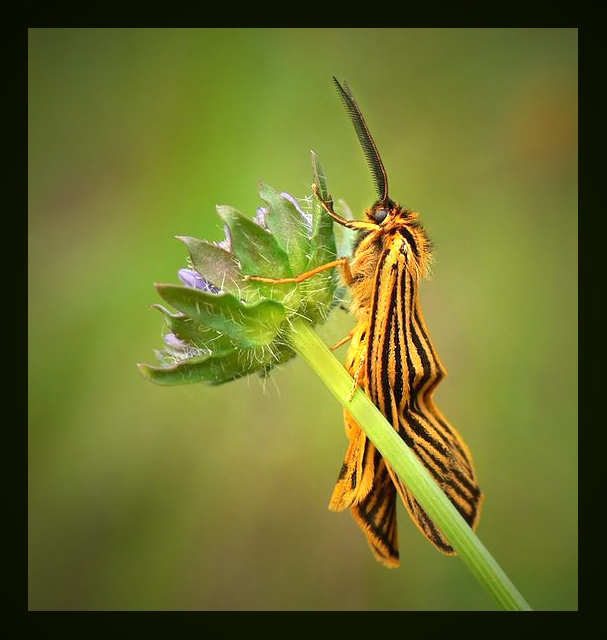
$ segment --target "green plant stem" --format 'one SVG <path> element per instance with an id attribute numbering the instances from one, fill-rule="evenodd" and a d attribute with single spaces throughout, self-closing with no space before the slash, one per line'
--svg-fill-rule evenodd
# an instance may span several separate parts
<path id="1" fill-rule="evenodd" d="M 531 610 L 529 605 L 418 459 L 360 388 L 348 402 L 354 381 L 308 324 L 300 320 L 294 326 L 291 336 L 291 344 L 323 381 L 339 401 L 352 415 L 385 459 L 389 463 L 433 521 L 440 529 L 472 573 L 504 610 Z"/>

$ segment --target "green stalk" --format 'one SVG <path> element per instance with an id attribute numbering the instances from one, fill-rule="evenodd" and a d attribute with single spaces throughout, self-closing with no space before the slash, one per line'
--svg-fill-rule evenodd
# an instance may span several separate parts
<path id="1" fill-rule="evenodd" d="M 308 324 L 299 320 L 294 326 L 290 337 L 292 345 L 323 381 L 339 401 L 352 415 L 385 459 L 400 477 L 416 499 L 445 536 L 472 573 L 504 610 L 532 610 L 507 576 L 418 459 L 361 389 L 357 389 L 352 399 L 348 400 L 354 381 Z"/>

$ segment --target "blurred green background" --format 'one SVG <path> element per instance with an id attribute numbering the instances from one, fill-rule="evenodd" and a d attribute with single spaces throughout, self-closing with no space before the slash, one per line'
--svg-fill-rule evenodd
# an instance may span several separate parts
<path id="1" fill-rule="evenodd" d="M 439 555 L 399 510 L 402 568 L 390 572 L 375 562 L 350 514 L 331 514 L 326 507 L 346 448 L 340 408 L 302 360 L 291 361 L 263 383 L 257 376 L 215 388 L 199 385 L 163 389 L 142 379 L 134 364 L 155 361 L 153 349 L 161 347 L 162 319 L 149 305 L 159 301 L 153 282 L 176 282 L 187 253 L 175 234 L 218 240 L 224 235 L 214 205 L 227 203 L 251 215 L 260 203 L 256 190 L 259 179 L 296 196 L 308 195 L 311 178 L 309 149 L 317 151 L 335 198 L 345 198 L 357 216 L 375 199 L 371 178 L 330 76 L 346 78 L 364 113 L 386 164 L 393 198 L 418 211 L 436 247 L 433 276 L 421 293 L 427 324 L 449 375 L 437 393 L 438 404 L 471 447 L 486 502 L 477 533 L 534 609 L 577 610 L 577 29 L 221 30 L 32 30 L 29 42 L 29 609 L 376 610 L 491 610 L 496 607 L 458 559 Z M 353 320 L 338 310 L 319 332 L 331 344 L 348 332 Z"/>

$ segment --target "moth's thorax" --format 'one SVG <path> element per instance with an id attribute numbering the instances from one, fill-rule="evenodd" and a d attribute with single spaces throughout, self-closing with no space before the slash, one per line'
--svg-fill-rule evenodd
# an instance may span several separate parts
<path id="1" fill-rule="evenodd" d="M 424 229 L 419 222 L 418 213 L 391 202 L 389 207 L 377 203 L 365 211 L 366 218 L 377 225 L 376 229 L 360 231 L 355 246 L 350 266 L 353 278 L 351 289 L 353 296 L 352 310 L 358 315 L 365 312 L 370 306 L 371 297 L 376 280 L 378 264 L 382 261 L 384 265 L 388 262 L 395 268 L 407 270 L 413 277 L 415 283 L 428 274 L 431 257 L 431 244 Z"/>
<path id="2" fill-rule="evenodd" d="M 392 252 L 394 260 L 403 261 L 409 271 L 419 279 L 427 275 L 430 266 L 432 246 L 424 228 L 419 221 L 419 216 L 417 212 L 389 201 L 390 207 L 378 202 L 365 211 L 365 217 L 376 224 L 376 228 L 372 230 L 365 230 L 360 232 L 353 252 L 353 271 L 359 272 L 366 275 L 374 272 L 376 266 L 383 252 Z"/>

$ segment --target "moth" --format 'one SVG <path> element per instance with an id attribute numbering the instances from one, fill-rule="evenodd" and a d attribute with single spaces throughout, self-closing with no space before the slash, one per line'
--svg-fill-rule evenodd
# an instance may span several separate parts
<path id="1" fill-rule="evenodd" d="M 351 333 L 333 347 L 350 342 L 345 367 L 354 379 L 424 465 L 472 529 L 478 524 L 483 496 L 477 484 L 472 457 L 464 441 L 439 410 L 433 399 L 434 391 L 446 373 L 433 345 L 420 307 L 418 291 L 420 281 L 428 274 L 431 256 L 431 243 L 419 220 L 419 214 L 394 202 L 389 196 L 387 175 L 376 145 L 350 89 L 333 78 L 338 92 L 346 108 L 371 171 L 378 198 L 364 213 L 365 220 L 348 220 L 336 214 L 331 196 L 323 193 L 316 180 L 313 190 L 323 208 L 338 224 L 357 232 L 352 258 L 343 257 L 292 278 L 274 279 L 251 277 L 256 280 L 279 283 L 300 282 L 324 270 L 339 267 L 344 281 L 351 291 L 350 309 L 357 322 Z M 329 505 L 329 510 L 340 511 L 348 508 L 364 534 L 376 560 L 388 567 L 399 567 L 396 509 L 398 495 L 418 528 L 441 553 L 452 555 L 455 551 L 346 409 L 344 419 L 349 445 Z"/>

